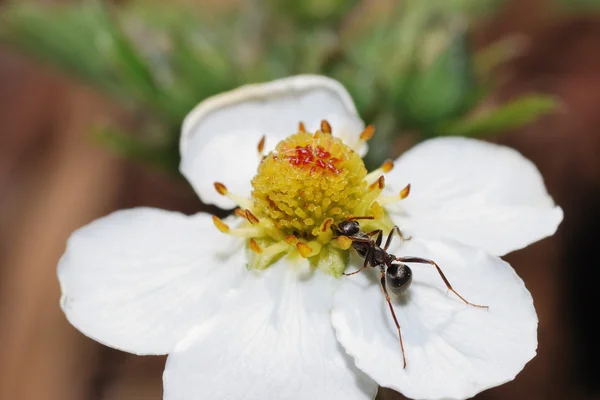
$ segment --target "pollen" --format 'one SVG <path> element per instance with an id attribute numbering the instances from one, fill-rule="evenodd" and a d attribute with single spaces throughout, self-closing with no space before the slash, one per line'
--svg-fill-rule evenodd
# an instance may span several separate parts
<path id="1" fill-rule="evenodd" d="M 349 216 L 360 214 L 362 202 L 369 189 L 366 179 L 367 172 L 362 160 L 356 152 L 330 133 L 332 128 L 325 121 L 321 126 L 321 130 L 314 134 L 301 131 L 280 142 L 274 151 L 267 155 L 260 165 L 257 174 L 252 181 L 254 208 L 259 219 L 263 216 L 268 218 L 286 235 L 291 235 L 310 241 L 318 238 L 323 228 L 341 222 Z M 307 249 L 302 246 L 301 254 L 308 254 Z"/>

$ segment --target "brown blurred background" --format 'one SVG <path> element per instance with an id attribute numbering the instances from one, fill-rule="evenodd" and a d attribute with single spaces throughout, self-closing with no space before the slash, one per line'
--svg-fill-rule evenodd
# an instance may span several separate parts
<path id="1" fill-rule="evenodd" d="M 60 400 L 161 399 L 164 357 L 137 357 L 106 348 L 81 334 L 68 324 L 58 305 L 60 293 L 56 277 L 56 264 L 64 249 L 66 239 L 73 230 L 115 209 L 145 205 L 192 213 L 203 207 L 187 184 L 150 168 L 124 160 L 95 145 L 86 133 L 97 120 L 125 118 L 119 109 L 89 88 L 6 48 L 0 48 L 0 400 L 36 399 Z M 533 90 L 558 95 L 565 104 L 558 112 L 524 128 L 490 139 L 514 147 L 533 160 L 543 174 L 550 193 L 565 212 L 565 220 L 555 236 L 507 256 L 532 293 L 539 316 L 539 345 L 538 354 L 514 381 L 478 395 L 476 399 L 600 399 L 599 348 L 594 321 L 598 319 L 600 280 L 596 280 L 596 245 L 600 223 L 600 52 L 600 17 L 554 14 L 547 0 L 512 0 L 502 7 L 501 12 L 478 29 L 474 42 L 478 47 L 508 33 L 522 33 L 527 40 L 526 52 L 505 68 L 506 82 L 491 101 L 505 99 Z M 400 396 L 382 389 L 381 398 L 394 400 Z"/>

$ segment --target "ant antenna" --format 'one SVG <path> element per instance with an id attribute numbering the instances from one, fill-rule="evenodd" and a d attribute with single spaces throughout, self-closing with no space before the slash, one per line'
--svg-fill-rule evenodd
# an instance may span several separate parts
<path id="1" fill-rule="evenodd" d="M 355 217 L 354 216 L 347 218 L 347 221 L 364 220 L 373 220 L 374 218 L 374 216 L 359 216 Z"/>

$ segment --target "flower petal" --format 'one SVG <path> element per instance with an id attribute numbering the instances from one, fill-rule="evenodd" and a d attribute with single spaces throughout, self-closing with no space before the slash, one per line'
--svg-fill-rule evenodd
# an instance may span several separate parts
<path id="1" fill-rule="evenodd" d="M 198 398 L 223 399 L 372 399 L 377 392 L 377 385 L 356 369 L 335 338 L 329 315 L 333 291 L 338 280 L 317 270 L 311 270 L 305 265 L 291 265 L 285 258 L 264 271 L 250 271 L 239 287 L 231 287 L 222 294 L 227 303 L 215 317 L 193 329 L 168 357 L 164 378 L 165 400 Z"/>
<path id="2" fill-rule="evenodd" d="M 244 132 L 227 132 L 211 138 L 201 147 L 192 146 L 188 151 L 187 156 L 183 159 L 180 167 L 181 171 L 192 185 L 202 201 L 206 204 L 213 204 L 224 209 L 233 209 L 237 205 L 228 198 L 218 193 L 213 186 L 215 182 L 223 183 L 231 193 L 249 198 L 252 190 L 251 182 L 256 172 L 261 158 L 257 150 L 257 146 L 262 137 L 259 131 L 251 131 Z M 265 138 L 265 147 L 267 152 L 271 150 L 281 138 L 270 136 Z"/>
<path id="3" fill-rule="evenodd" d="M 278 141 L 296 132 L 301 121 L 309 128 L 315 129 L 322 119 L 329 119 L 334 133 L 349 143 L 355 143 L 364 126 L 348 93 L 339 82 L 322 76 L 301 75 L 261 84 L 248 85 L 210 98 L 200 103 L 186 118 L 183 125 L 180 146 L 182 160 L 180 169 L 204 202 L 232 208 L 232 203 L 215 195 L 211 184 L 218 178 L 226 185 L 237 191 L 239 182 L 248 182 L 255 173 L 258 160 L 256 146 L 263 135 L 267 136 L 267 151 L 275 147 Z M 210 188 L 206 183 L 207 171 L 219 171 L 219 175 L 211 176 Z M 248 186 L 239 185 L 240 195 L 247 195 Z M 199 160 L 206 157 L 206 161 Z"/>
<path id="4" fill-rule="evenodd" d="M 464 399 L 484 390 L 512 380 L 537 351 L 537 318 L 531 295 L 509 264 L 483 251 L 454 242 L 432 241 L 425 242 L 411 239 L 395 254 L 416 256 L 435 260 L 457 292 L 471 302 L 489 306 L 488 310 L 466 305 L 448 290 L 434 267 L 426 264 L 412 264 L 413 282 L 408 291 L 399 296 L 391 296 L 401 328 L 407 363 L 404 370 L 397 331 L 378 281 L 380 274 L 372 269 L 346 278 L 335 296 L 332 319 L 338 338 L 349 354 L 353 356 L 358 367 L 382 386 L 394 388 L 410 398 L 427 399 Z"/>
<path id="5" fill-rule="evenodd" d="M 167 354 L 189 329 L 218 308 L 220 290 L 239 274 L 245 272 L 243 251 L 231 247 L 231 243 L 219 237 L 209 215 L 199 214 L 189 217 L 179 213 L 147 208 L 139 208 L 112 213 L 74 232 L 68 242 L 66 251 L 59 263 L 58 275 L 62 291 L 61 305 L 69 321 L 86 335 L 108 346 L 138 354 Z"/>
<path id="6" fill-rule="evenodd" d="M 453 238 L 471 246 L 481 247 L 496 255 L 501 255 L 524 247 L 554 233 L 562 219 L 563 213 L 548 194 L 541 176 L 534 164 L 511 148 L 471 139 L 454 137 L 428 140 L 408 151 L 396 161 L 396 167 L 388 174 L 386 182 L 399 192 L 406 184 L 411 183 L 411 193 L 405 200 L 387 207 L 394 222 L 410 235 L 432 238 Z"/>

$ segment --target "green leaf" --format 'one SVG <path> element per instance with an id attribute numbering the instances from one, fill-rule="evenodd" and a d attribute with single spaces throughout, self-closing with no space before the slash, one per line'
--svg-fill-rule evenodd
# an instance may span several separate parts
<path id="1" fill-rule="evenodd" d="M 520 127 L 556 110 L 560 106 L 560 102 L 555 98 L 547 95 L 537 94 L 529 94 L 521 97 L 483 114 L 478 114 L 459 120 L 442 124 L 436 130 L 437 135 L 448 135 L 465 136 L 469 137 L 486 135 Z"/>

